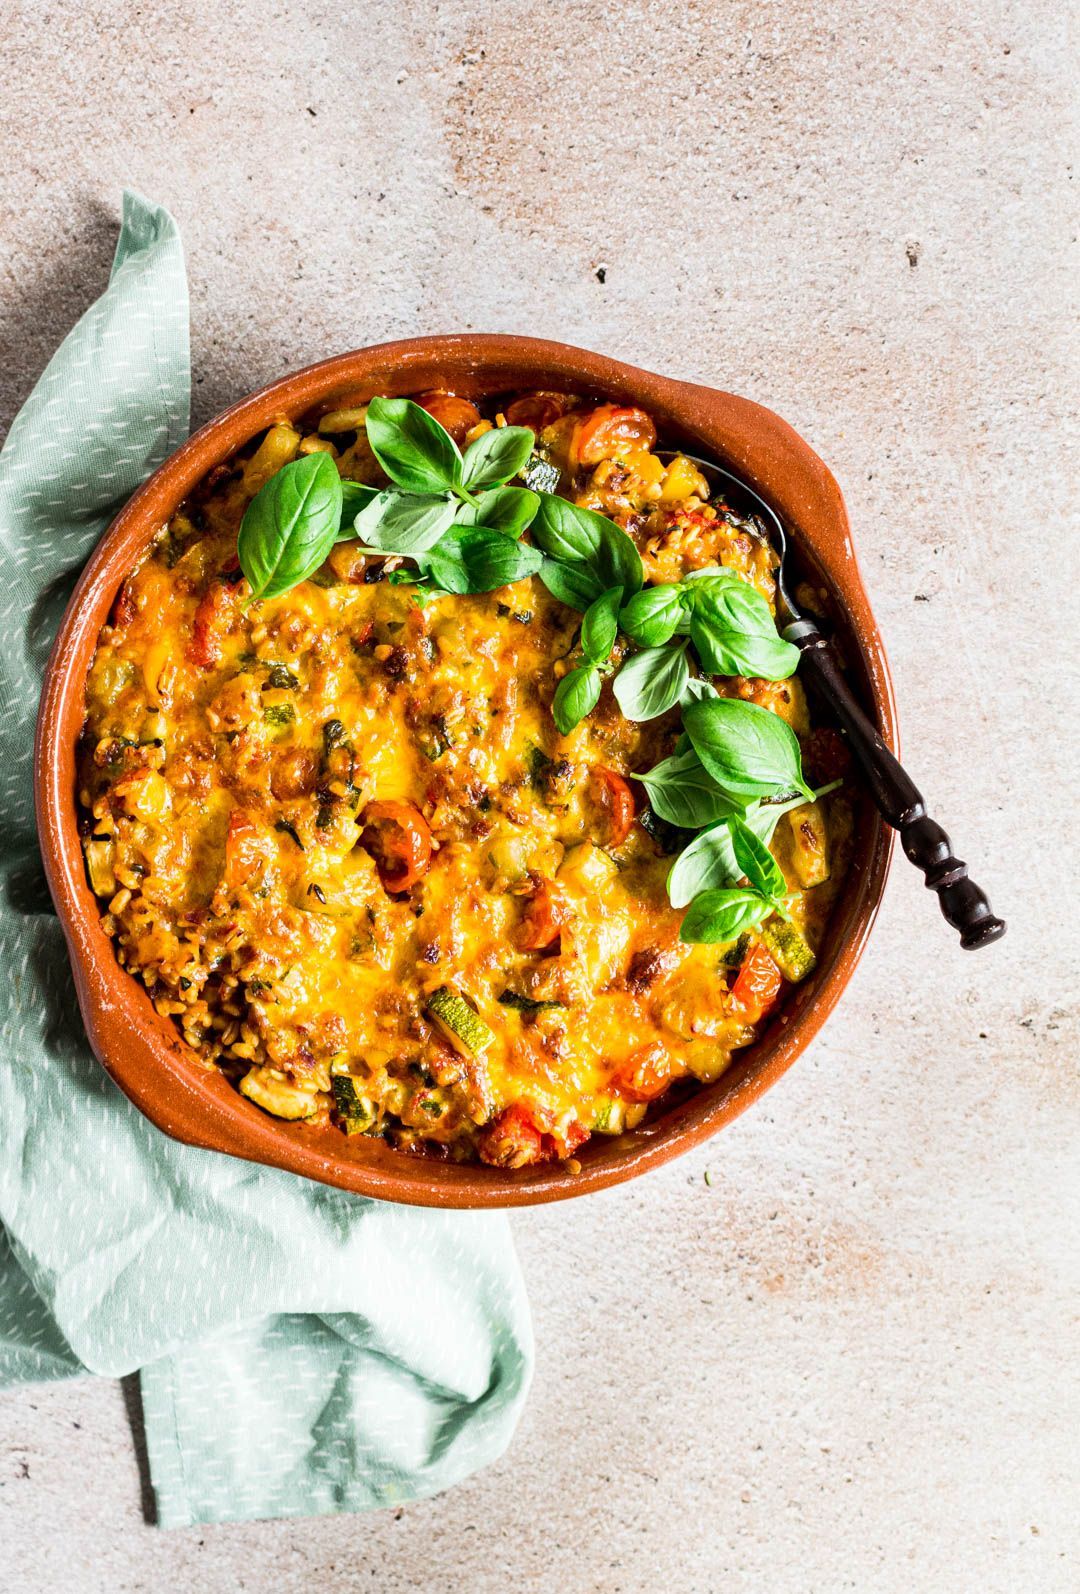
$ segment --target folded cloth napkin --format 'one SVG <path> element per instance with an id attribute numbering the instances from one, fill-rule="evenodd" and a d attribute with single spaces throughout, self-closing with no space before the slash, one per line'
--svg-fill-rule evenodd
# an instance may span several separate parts
<path id="1" fill-rule="evenodd" d="M 501 1215 L 433 1213 L 364 1200 L 288 1175 L 174 1143 L 141 1118 L 90 1055 L 78 1016 L 63 938 L 44 885 L 31 808 L 31 743 L 42 669 L 57 622 L 81 565 L 116 509 L 186 434 L 189 397 L 187 290 L 179 231 L 166 211 L 128 193 L 110 285 L 66 339 L 12 427 L 0 459 L 0 829 L 3 878 L 0 935 L 6 977 L 0 989 L 0 1385 L 91 1371 L 116 1376 L 139 1368 L 148 1452 L 161 1525 L 359 1510 L 430 1496 L 492 1460 L 506 1447 L 527 1392 L 533 1358 L 529 1316 L 508 1226 Z"/>

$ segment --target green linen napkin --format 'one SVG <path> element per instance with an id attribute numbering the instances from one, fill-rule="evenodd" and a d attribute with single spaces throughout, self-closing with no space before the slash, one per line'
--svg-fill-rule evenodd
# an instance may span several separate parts
<path id="1" fill-rule="evenodd" d="M 14 423 L 0 457 L 0 834 L 3 838 L 0 937 L 6 975 L 0 991 L 0 1386 L 88 1371 L 115 1376 L 139 1369 L 151 1473 L 161 1525 L 368 1509 L 426 1496 L 446 1488 L 503 1452 L 527 1393 L 532 1364 L 531 1324 L 507 1223 L 501 1215 L 432 1213 L 359 1199 L 280 1172 L 185 1147 L 161 1135 L 123 1097 L 89 1053 L 77 1011 L 63 938 L 44 885 L 31 810 L 31 743 L 42 669 L 59 617 L 80 568 L 109 519 L 142 480 L 186 436 L 189 398 L 187 291 L 179 232 L 167 212 L 128 192 L 110 285 L 63 343 Z"/>

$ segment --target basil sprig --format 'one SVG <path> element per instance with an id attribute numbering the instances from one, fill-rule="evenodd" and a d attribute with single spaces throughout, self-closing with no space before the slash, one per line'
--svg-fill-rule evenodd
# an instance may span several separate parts
<path id="1" fill-rule="evenodd" d="M 372 450 L 393 485 L 383 490 L 365 489 L 353 521 L 354 533 L 368 549 L 411 558 L 419 566 L 416 575 L 397 578 L 425 585 L 428 598 L 443 592 L 461 594 L 489 591 L 538 572 L 543 558 L 537 549 L 514 545 L 535 516 L 540 502 L 537 493 L 505 485 L 529 460 L 534 436 L 528 428 L 494 428 L 480 435 L 462 454 L 453 438 L 428 412 L 411 400 L 374 398 L 368 405 L 365 423 Z"/>
<path id="2" fill-rule="evenodd" d="M 640 591 L 629 600 L 620 617 L 621 630 L 643 648 L 655 648 L 668 642 L 677 634 L 689 634 L 702 666 L 708 673 L 753 676 L 773 680 L 787 679 L 798 667 L 798 649 L 778 636 L 772 611 L 760 592 L 741 577 L 718 566 L 691 573 L 683 582 L 653 586 Z"/>
<path id="3" fill-rule="evenodd" d="M 329 454 L 319 451 L 290 462 L 275 473 L 256 494 L 245 511 L 238 536 L 237 550 L 241 568 L 256 599 L 278 597 L 314 573 L 329 554 L 338 536 L 342 516 L 343 490 L 338 468 Z"/>
<path id="4" fill-rule="evenodd" d="M 728 942 L 774 913 L 790 920 L 785 901 L 787 886 L 783 873 L 765 843 L 744 819 L 732 815 L 725 822 L 735 867 L 747 884 L 708 889 L 694 896 L 680 928 L 680 940 L 692 943 Z"/>
<path id="5" fill-rule="evenodd" d="M 668 875 L 667 886 L 669 902 L 676 908 L 685 907 L 699 894 L 709 890 L 737 885 L 746 871 L 740 866 L 733 847 L 730 828 L 725 820 L 703 830 L 678 855 Z M 780 802 L 751 802 L 742 816 L 744 825 L 767 847 L 782 816 L 805 803 L 805 797 L 800 794 Z M 815 792 L 814 796 L 817 801 L 840 785 L 837 780 Z"/>
<path id="6" fill-rule="evenodd" d="M 557 686 L 552 705 L 553 717 L 561 734 L 566 735 L 589 714 L 598 702 L 606 663 L 614 647 L 617 635 L 619 611 L 624 594 L 622 586 L 615 586 L 595 599 L 584 612 L 579 642 L 585 663 L 569 672 Z"/>

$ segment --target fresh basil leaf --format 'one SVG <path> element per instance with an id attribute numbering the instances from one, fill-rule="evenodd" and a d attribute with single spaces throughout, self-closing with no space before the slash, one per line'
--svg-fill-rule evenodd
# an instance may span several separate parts
<path id="1" fill-rule="evenodd" d="M 620 627 L 625 634 L 642 647 L 654 647 L 662 645 L 674 636 L 683 619 L 684 605 L 680 587 L 676 582 L 646 587 L 632 596 L 625 605 L 620 616 Z"/>
<path id="2" fill-rule="evenodd" d="M 652 809 L 662 819 L 683 829 L 698 829 L 713 824 L 734 812 L 741 812 L 742 805 L 720 790 L 692 750 L 671 756 L 649 770 L 631 777 L 645 786 Z"/>
<path id="3" fill-rule="evenodd" d="M 764 842 L 760 840 L 752 828 L 737 816 L 731 816 L 726 822 L 730 832 L 734 855 L 742 873 L 751 885 L 763 895 L 773 900 L 782 899 L 787 893 L 787 884 L 781 869 Z"/>
<path id="4" fill-rule="evenodd" d="M 770 636 L 747 634 L 734 630 L 721 628 L 711 614 L 695 606 L 690 618 L 690 637 L 702 666 L 708 673 L 729 676 L 737 675 L 774 680 L 788 679 L 798 667 L 799 649 L 779 638 L 774 627 Z"/>
<path id="5" fill-rule="evenodd" d="M 613 682 L 613 691 L 623 715 L 628 719 L 640 722 L 658 717 L 678 703 L 689 677 L 689 669 L 685 644 L 647 649 L 637 654 L 625 663 Z"/>
<path id="6" fill-rule="evenodd" d="M 342 494 L 342 509 L 336 541 L 341 542 L 355 539 L 357 535 L 355 524 L 356 515 L 379 495 L 379 489 L 344 478 L 341 480 Z"/>
<path id="7" fill-rule="evenodd" d="M 540 572 L 540 579 L 555 598 L 570 607 L 584 612 L 604 591 L 599 580 L 588 565 L 569 563 L 545 556 Z"/>
<path id="8" fill-rule="evenodd" d="M 716 697 L 720 695 L 712 684 L 702 676 L 691 676 L 687 681 L 680 699 L 680 706 L 685 707 L 690 703 Z"/>
<path id="9" fill-rule="evenodd" d="M 789 725 L 773 712 L 742 700 L 716 697 L 690 704 L 683 710 L 683 725 L 701 762 L 721 788 L 732 795 L 747 797 L 786 794 L 795 789 L 812 796 L 803 779 L 799 743 Z"/>
<path id="10" fill-rule="evenodd" d="M 766 599 L 753 585 L 731 572 L 723 571 L 707 573 L 697 572 L 697 577 L 687 589 L 689 598 L 695 610 L 706 612 L 719 629 L 734 630 L 751 635 L 772 636 L 776 634 L 774 617 Z"/>
<path id="11" fill-rule="evenodd" d="M 369 442 L 376 457 L 389 478 L 406 492 L 431 495 L 449 491 L 461 484 L 463 464 L 461 455 L 452 437 L 427 411 L 411 400 L 375 398 L 368 405 L 365 423 Z"/>
<path id="12" fill-rule="evenodd" d="M 585 665 L 571 671 L 561 680 L 556 690 L 552 705 L 553 718 L 560 733 L 567 736 L 595 707 L 599 699 L 601 688 L 601 676 L 595 665 Z"/>
<path id="13" fill-rule="evenodd" d="M 739 865 L 732 842 L 732 833 L 727 822 L 721 821 L 698 835 L 681 851 L 668 875 L 667 885 L 669 900 L 674 907 L 685 907 L 697 894 L 705 890 L 738 884 L 747 870 Z M 781 816 L 805 803 L 805 796 L 801 794 L 781 802 L 751 802 L 742 817 L 743 825 L 767 848 Z M 834 782 L 814 793 L 816 800 L 835 789 L 842 782 Z"/>
<path id="14" fill-rule="evenodd" d="M 342 518 L 342 482 L 335 463 L 328 453 L 317 452 L 286 464 L 267 481 L 247 506 L 238 535 L 237 549 L 241 567 L 255 598 L 271 598 L 286 592 L 317 570 L 333 547 Z"/>
<path id="15" fill-rule="evenodd" d="M 482 525 L 508 536 L 518 538 L 531 523 L 539 507 L 539 495 L 525 489 L 510 487 L 499 487 L 479 493 L 476 505 L 462 503 L 457 510 L 456 523 L 460 525 Z"/>
<path id="16" fill-rule="evenodd" d="M 761 922 L 772 911 L 771 906 L 759 893 L 747 888 L 732 888 L 706 891 L 694 898 L 683 919 L 679 939 L 685 943 L 710 944 L 731 942 L 740 934 Z"/>
<path id="17" fill-rule="evenodd" d="M 539 572 L 543 557 L 538 550 L 484 526 L 470 527 L 454 526 L 424 555 L 423 564 L 442 590 L 457 594 L 463 594 L 493 591 Z"/>
<path id="18" fill-rule="evenodd" d="M 533 540 L 550 556 L 565 563 L 582 565 L 595 577 L 598 595 L 616 585 L 621 586 L 627 598 L 642 587 L 643 575 L 640 556 L 631 538 L 612 521 L 552 494 L 542 492 L 540 506 L 532 528 Z"/>
<path id="19" fill-rule="evenodd" d="M 507 426 L 493 428 L 479 436 L 467 449 L 464 456 L 462 482 L 466 488 L 485 488 L 500 485 L 519 473 L 532 454 L 535 440 L 533 432 L 527 428 Z"/>
<path id="20" fill-rule="evenodd" d="M 681 851 L 669 872 L 667 883 L 668 898 L 673 908 L 685 907 L 699 894 L 708 890 L 736 886 L 745 872 L 740 868 L 733 849 L 730 829 L 726 819 L 703 831 Z"/>
<path id="21" fill-rule="evenodd" d="M 618 614 L 622 599 L 622 587 L 615 586 L 592 602 L 584 614 L 581 629 L 581 647 L 587 661 L 598 664 L 608 660 L 614 646 L 618 629 Z"/>
<path id="22" fill-rule="evenodd" d="M 380 493 L 356 517 L 356 532 L 366 545 L 380 551 L 412 556 L 427 552 L 434 546 L 454 522 L 455 503 L 449 497 L 425 494 L 411 494 L 389 489 Z"/>

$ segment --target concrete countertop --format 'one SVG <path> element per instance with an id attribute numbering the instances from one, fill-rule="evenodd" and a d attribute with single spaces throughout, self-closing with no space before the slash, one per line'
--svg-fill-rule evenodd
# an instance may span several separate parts
<path id="1" fill-rule="evenodd" d="M 840 0 L 636 0 L 540 7 L 530 0 L 151 5 L 16 3 L 0 115 L 8 157 L 0 182 L 0 426 L 5 427 L 63 333 L 106 282 L 123 183 L 172 208 L 189 252 L 196 421 L 280 373 L 348 346 L 420 332 L 475 328 L 543 333 L 748 395 L 783 413 L 825 457 L 845 489 L 864 571 L 890 651 L 909 766 L 1011 929 L 1004 944 L 975 958 L 961 953 L 914 872 L 897 862 L 877 930 L 839 1012 L 789 1077 L 717 1141 L 655 1176 L 598 1198 L 514 1217 L 540 1347 L 534 1393 L 513 1447 L 498 1465 L 443 1498 L 388 1514 L 161 1532 L 146 1522 L 122 1386 L 87 1379 L 0 1398 L 0 1563 L 12 1591 L 118 1594 L 139 1590 L 593 1590 L 611 1594 L 954 1590 L 994 1594 L 1075 1589 L 1077 1442 L 1076 912 L 1062 860 L 1075 854 L 1075 652 L 1063 591 L 1077 573 L 1075 259 L 1076 45 L 1054 0 L 960 0 L 853 7 Z"/>

